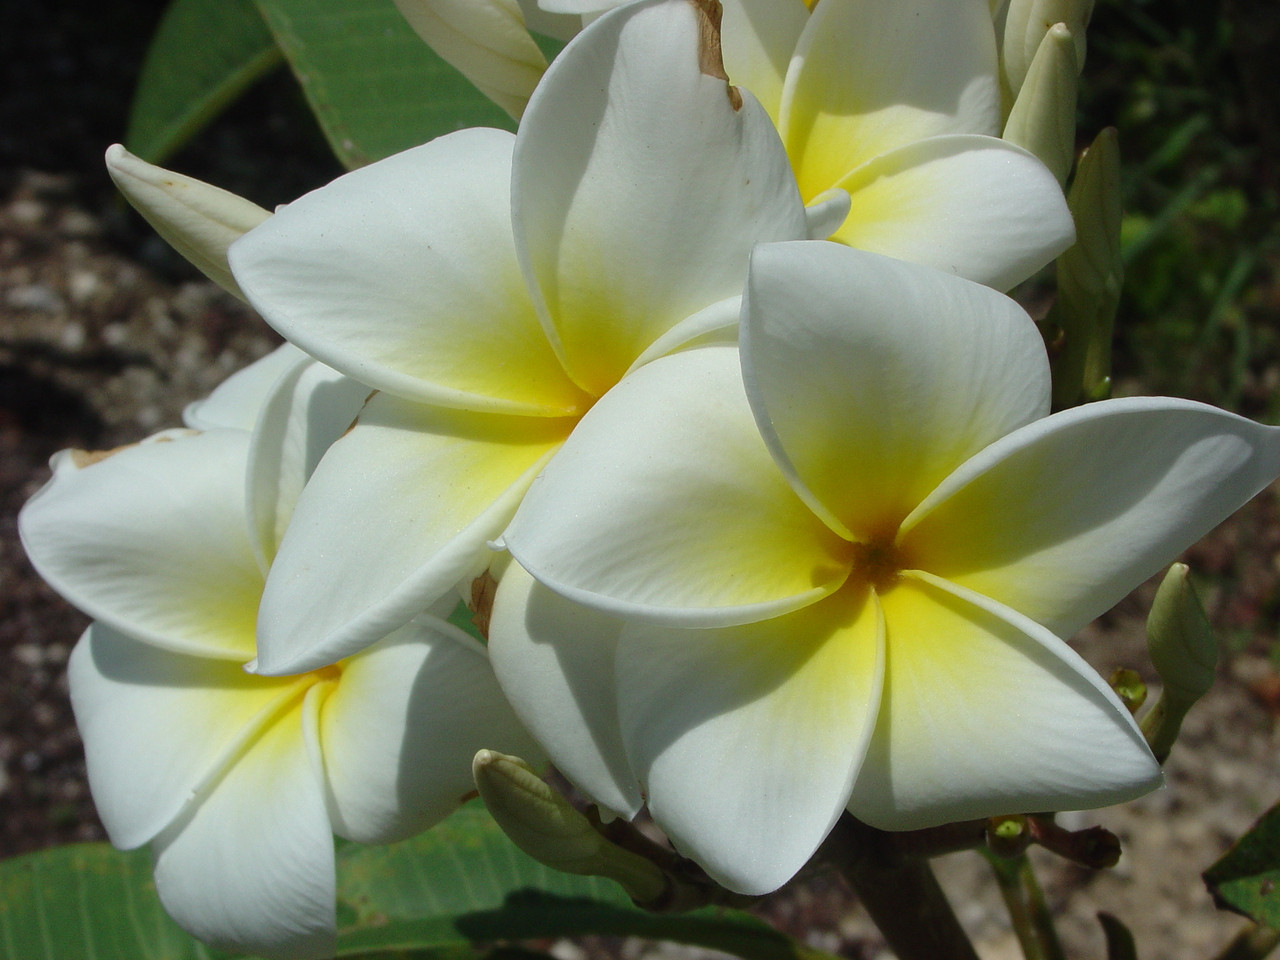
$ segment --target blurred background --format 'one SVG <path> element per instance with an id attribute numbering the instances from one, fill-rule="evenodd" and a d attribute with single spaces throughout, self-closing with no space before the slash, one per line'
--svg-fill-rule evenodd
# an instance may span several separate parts
<path id="1" fill-rule="evenodd" d="M 163 0 L 63 1 L 56 5 L 6 2 L 0 49 L 0 721 L 0 858 L 58 843 L 102 838 L 88 793 L 63 677 L 68 651 L 86 624 L 34 576 L 16 539 L 15 512 L 47 477 L 46 459 L 61 447 L 109 448 L 178 422 L 182 407 L 279 341 L 249 310 L 200 277 L 121 202 L 104 171 L 102 151 L 122 137 L 139 65 L 164 5 Z M 1273 0 L 1099 0 L 1089 32 L 1079 125 L 1082 148 L 1104 125 L 1118 125 L 1124 162 L 1126 283 L 1116 327 L 1115 392 L 1169 394 L 1207 401 L 1274 424 L 1280 421 L 1280 88 L 1275 80 L 1280 8 Z M 1101 877 L 1059 864 L 1046 865 L 1045 881 L 1074 956 L 1102 952 L 1093 912 L 1103 905 L 1134 925 L 1144 957 L 1207 957 L 1240 923 L 1212 910 L 1197 875 L 1280 794 L 1276 717 L 1280 714 L 1280 525 L 1274 488 L 1188 555 L 1225 649 L 1219 683 L 1192 715 L 1169 768 L 1170 788 L 1140 803 L 1095 817 L 1122 835 L 1128 852 L 1119 869 Z M 341 173 L 285 67 L 261 81 L 166 165 L 273 207 Z M 820 876 L 793 888 L 770 908 L 772 918 L 825 948 L 874 957 L 878 940 L 834 880 Z M 1080 638 L 1080 649 L 1104 674 L 1121 663 L 1154 680 L 1144 655 L 1141 630 L 1150 584 Z M 1000 907 L 987 891 L 961 912 L 989 956 L 1015 956 Z M 941 864 L 954 890 L 967 893 L 983 883 L 981 865 L 956 856 Z M 639 947 L 607 943 L 608 950 L 626 955 Z"/>

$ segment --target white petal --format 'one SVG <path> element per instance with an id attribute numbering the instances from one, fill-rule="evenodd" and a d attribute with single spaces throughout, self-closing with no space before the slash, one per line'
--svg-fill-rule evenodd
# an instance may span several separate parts
<path id="1" fill-rule="evenodd" d="M 243 289 L 268 322 L 309 353 L 358 380 L 403 397 L 471 409 L 558 415 L 576 409 L 582 398 L 565 377 L 539 325 L 516 262 L 511 236 L 509 191 L 512 136 L 497 130 L 471 129 L 449 135 L 354 171 L 288 205 L 234 245 L 229 258 Z"/>
<path id="2" fill-rule="evenodd" d="M 255 538 L 255 550 L 264 573 L 269 568 L 302 490 L 328 448 L 351 427 L 370 393 L 370 388 L 296 351 L 298 361 L 279 379 L 263 399 L 250 444 L 247 487 L 248 507 Z"/>
<path id="3" fill-rule="evenodd" d="M 335 871 L 333 842 L 325 807 L 319 770 L 303 737 L 301 712 L 295 709 L 268 728 L 194 811 L 155 840 L 155 881 L 162 904 L 178 923 L 202 941 L 219 948 L 278 958 L 315 958 L 332 956 L 335 945 Z"/>
<path id="4" fill-rule="evenodd" d="M 564 599 L 537 583 L 514 562 L 502 576 L 493 609 L 489 649 L 494 671 L 514 709 L 557 767 L 578 789 L 608 811 L 629 819 L 638 813 L 643 802 L 635 778 L 627 764 L 621 737 L 613 678 L 616 643 L 623 622 Z"/>
<path id="5" fill-rule="evenodd" d="M 233 662 L 172 653 L 119 634 L 104 624 L 93 624 L 72 652 L 68 667 L 70 692 L 78 729 L 85 744 L 86 762 L 95 804 L 113 844 L 126 850 L 147 842 L 175 819 L 236 756 L 293 681 L 251 677 Z"/>
<path id="6" fill-rule="evenodd" d="M 896 0 L 892 2 L 838 2 L 817 4 L 799 41 L 783 94 L 780 128 L 806 201 L 834 186 L 853 169 L 877 155 L 925 137 L 954 133 L 997 134 L 1000 116 L 994 33 L 986 4 L 979 0 Z"/>
<path id="7" fill-rule="evenodd" d="M 800 35 L 809 18 L 809 9 L 804 0 L 727 0 L 723 5 L 722 46 L 725 67 L 731 82 L 750 90 L 759 100 L 774 120 L 778 120 L 784 79 Z"/>
<path id="8" fill-rule="evenodd" d="M 829 238 L 845 223 L 851 208 L 851 199 L 848 193 L 842 189 L 834 188 L 823 192 L 812 198 L 806 206 L 806 216 L 809 226 L 808 238 L 812 240 L 824 240 Z"/>
<path id="9" fill-rule="evenodd" d="M 848 807 L 857 818 L 884 830 L 906 830 L 998 814 L 1104 806 L 1132 799 L 1161 785 L 1160 769 L 1128 712 L 1097 674 L 1060 640 L 1025 618 L 930 578 L 909 575 L 881 596 L 886 632 L 885 682 L 875 733 Z"/>
<path id="10" fill-rule="evenodd" d="M 183 411 L 183 421 L 186 426 L 198 430 L 226 428 L 252 431 L 260 410 L 271 390 L 284 373 L 307 356 L 291 344 L 285 343 L 260 359 L 231 375 L 206 398 L 189 404 Z"/>
<path id="11" fill-rule="evenodd" d="M 634 616 L 686 626 L 706 626 L 745 622 L 805 606 L 839 586 L 847 571 L 849 545 L 829 531 L 793 493 L 763 445 L 744 397 L 735 348 L 708 346 L 660 359 L 633 373 L 598 402 L 533 485 L 503 539 L 514 556 L 538 579 L 566 597 L 618 616 Z"/>
<path id="12" fill-rule="evenodd" d="M 717 881 L 738 892 L 761 895 L 779 887 L 807 862 L 843 810 L 869 738 L 879 698 L 882 667 L 882 626 L 871 592 L 854 587 L 792 615 L 723 630 L 671 630 L 628 623 L 619 645 L 617 667 L 619 707 L 629 758 L 644 783 L 652 815 L 681 851 L 699 861 Z"/>
<path id="13" fill-rule="evenodd" d="M 615 383 L 650 343 L 691 313 L 740 292 L 747 256 L 756 241 L 807 237 L 804 213 L 785 154 L 767 114 L 748 93 L 737 104 L 726 82 L 700 69 L 700 25 L 705 14 L 687 0 L 642 0 L 602 16 L 574 40 L 555 61 L 532 98 L 517 137 L 512 192 L 518 254 L 572 378 L 596 396 Z"/>
<path id="14" fill-rule="evenodd" d="M 925 268 L 828 243 L 762 244 L 753 257 L 743 315 L 742 348 L 748 395 L 766 442 L 815 510 L 835 529 L 858 539 L 889 535 L 910 510 L 956 467 L 992 441 L 1048 412 L 1050 375 L 1041 337 L 1029 317 L 1013 301 L 983 286 Z"/>
<path id="15" fill-rule="evenodd" d="M 355 427 L 329 449 L 303 492 L 268 578 L 258 621 L 259 669 L 268 674 L 294 672 L 330 663 L 370 645 L 410 620 L 464 578 L 486 566 L 487 543 L 501 532 L 538 469 L 566 435 L 571 423 L 545 418 L 477 414 L 405 402 L 380 393 L 370 400 Z"/>
<path id="16" fill-rule="evenodd" d="M 546 67 L 546 60 L 526 28 L 519 4 L 514 0 L 396 0 L 397 8 L 422 39 L 443 59 L 469 79 L 478 89 L 517 119 Z"/>
<path id="17" fill-rule="evenodd" d="M 320 734 L 335 833 L 363 843 L 384 843 L 412 836 L 447 817 L 475 788 L 470 766 L 477 750 L 491 748 L 536 762 L 539 752 L 502 695 L 483 648 L 449 623 L 424 617 L 341 665 L 341 678 L 323 706 Z"/>
<path id="18" fill-rule="evenodd" d="M 197 435 L 167 436 L 118 450 L 95 462 L 86 462 L 84 454 L 68 451 L 58 456 L 53 479 L 24 506 L 19 518 L 20 533 L 33 565 L 71 604 L 123 632 L 174 651 L 244 661 L 253 656 L 254 618 L 263 583 L 250 546 L 244 508 L 245 462 L 249 436 L 241 431 L 221 430 Z"/>
<path id="19" fill-rule="evenodd" d="M 269 217 L 270 212 L 228 191 L 147 163 L 116 144 L 107 150 L 105 159 L 111 179 L 133 206 L 171 246 L 212 280 L 237 297 L 244 298 L 227 265 L 227 251 L 230 244 Z"/>
<path id="20" fill-rule="evenodd" d="M 1036 422 L 982 452 L 945 481 L 905 525 L 901 545 L 916 566 L 993 598 L 1066 637 L 1108 609 L 1280 475 L 1280 428 L 1262 426 L 1202 404 L 1166 398 L 1129 398 L 1089 404 Z"/>
<path id="21" fill-rule="evenodd" d="M 875 158 L 838 183 L 852 198 L 846 223 L 830 238 L 856 247 L 931 266 L 1004 291 L 1021 282 L 1072 244 L 1076 231 L 1058 180 L 1044 164 L 1018 146 L 992 137 L 960 135 L 926 139 Z"/>

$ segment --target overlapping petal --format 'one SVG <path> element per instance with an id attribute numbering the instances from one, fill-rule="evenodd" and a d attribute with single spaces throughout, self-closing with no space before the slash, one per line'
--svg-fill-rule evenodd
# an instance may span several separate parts
<path id="1" fill-rule="evenodd" d="M 306 355 L 292 344 L 286 342 L 265 356 L 234 373 L 220 384 L 206 397 L 187 405 L 183 412 L 183 423 L 196 431 L 223 428 L 253 431 L 263 404 L 279 379 L 290 369 L 303 361 Z"/>
<path id="2" fill-rule="evenodd" d="M 244 518 L 244 472 L 249 436 L 241 431 L 219 430 L 197 435 L 159 435 L 146 442 L 114 451 L 102 459 L 68 450 L 54 458 L 54 478 L 24 506 L 18 521 L 24 545 L 37 571 L 69 601 L 89 615 L 123 632 L 172 651 L 244 662 L 253 656 L 254 614 L 262 583 Z"/>
<path id="3" fill-rule="evenodd" d="M 727 0 L 723 3 L 722 50 L 725 68 L 731 82 L 750 90 L 777 123 L 785 78 L 796 45 L 809 18 L 809 8 L 804 0 Z"/>
<path id="4" fill-rule="evenodd" d="M 333 843 L 315 747 L 305 743 L 301 711 L 296 710 L 265 730 L 201 803 L 154 840 L 156 889 L 165 908 L 187 931 L 208 944 L 282 959 L 331 957 L 335 939 L 335 872 Z"/>
<path id="5" fill-rule="evenodd" d="M 72 703 L 85 750 L 94 802 L 113 844 L 126 850 L 148 842 L 199 799 L 272 713 L 272 708 L 295 682 L 292 678 L 271 680 L 249 676 L 234 662 L 173 653 L 121 634 L 100 622 L 91 626 L 71 654 L 68 669 Z"/>
<path id="6" fill-rule="evenodd" d="M 896 0 L 890 3 L 836 0 L 817 4 L 800 38 L 783 94 L 779 127 L 806 201 L 839 183 L 849 172 L 879 154 L 926 137 L 955 133 L 998 134 L 1000 116 L 994 35 L 988 10 L 982 0 Z"/>
<path id="7" fill-rule="evenodd" d="M 474 788 L 470 763 L 477 750 L 488 747 L 534 760 L 540 753 L 505 702 L 482 648 L 460 631 L 439 620 L 426 618 L 403 628 L 341 666 L 340 680 L 324 702 L 319 731 L 334 831 L 344 837 L 366 843 L 382 843 L 409 837 L 446 817 Z"/>
<path id="8" fill-rule="evenodd" d="M 512 247 L 509 193 L 512 135 L 493 130 L 463 130 L 357 170 L 294 202 L 233 245 L 229 258 L 242 289 L 268 322 L 308 353 L 362 382 L 409 399 L 470 409 L 557 416 L 575 412 L 584 400 L 563 373 L 536 319 Z"/>
<path id="9" fill-rule="evenodd" d="M 726 630 L 674 630 L 634 623 L 625 627 L 618 649 L 618 702 L 629 760 L 645 786 L 652 815 L 684 853 L 697 859 L 717 881 L 738 892 L 760 894 L 776 889 L 808 861 L 843 809 L 869 737 L 879 700 L 883 630 L 876 599 L 865 586 L 856 587 L 793 614 Z"/>
<path id="10" fill-rule="evenodd" d="M 489 650 L 493 668 L 511 704 L 558 768 L 574 785 L 608 811 L 631 819 L 643 805 L 637 781 L 625 759 L 614 681 L 616 645 L 623 621 L 564 599 L 538 583 L 514 562 L 502 575 L 493 609 Z"/>
<path id="11" fill-rule="evenodd" d="M 981 285 L 832 243 L 762 244 L 753 256 L 743 313 L 742 350 L 747 392 L 764 439 L 807 503 L 835 529 L 855 540 L 891 535 L 899 522 L 948 474 L 987 444 L 1049 412 L 1049 371 L 1041 339 L 1030 319 L 1013 301 Z"/>
<path id="12" fill-rule="evenodd" d="M 300 498 L 267 580 L 258 623 L 258 669 L 269 674 L 294 672 L 328 664 L 368 646 L 407 622 L 468 574 L 475 575 L 487 565 L 486 542 L 500 534 L 538 470 L 567 434 L 572 423 L 548 418 L 479 414 L 408 402 L 380 393 L 369 401 L 354 428 L 328 450 Z"/>
<path id="13" fill-rule="evenodd" d="M 1036 422 L 992 445 L 949 477 L 905 524 L 901 544 L 917 566 L 995 599 L 1065 636 L 1106 610 L 1255 495 L 1280 473 L 1280 428 L 1264 426 L 1202 404 L 1168 398 L 1129 398 L 1090 404 Z"/>
<path id="14" fill-rule="evenodd" d="M 583 600 L 607 612 L 687 625 L 716 625 L 753 620 L 798 608 L 836 589 L 848 570 L 847 543 L 827 529 L 790 489 L 762 443 L 744 396 L 736 351 L 728 347 L 705 347 L 661 359 L 635 372 L 598 402 L 534 484 L 504 538 L 513 555 L 540 580 L 569 598 Z"/>
<path id="15" fill-rule="evenodd" d="M 1006 811 L 1069 809 L 1122 802 L 1150 791 L 1161 782 L 1160 769 L 1127 710 L 1096 673 L 1054 635 L 1011 610 L 951 588 L 935 577 L 907 574 L 897 586 L 882 593 L 886 638 L 884 687 L 874 734 L 848 809 L 861 820 L 886 830 L 914 829 Z"/>
<path id="16" fill-rule="evenodd" d="M 856 247 L 933 267 L 1006 291 L 1068 248 L 1076 236 L 1073 222 L 1054 174 L 1034 156 L 1004 140 L 974 135 L 949 135 L 930 138 L 905 145 L 868 161 L 835 184 L 850 194 L 850 211 L 844 225 L 830 238 Z"/>
<path id="17" fill-rule="evenodd" d="M 546 324 L 573 380 L 596 396 L 614 384 L 652 341 L 690 314 L 739 292 L 749 250 L 757 241 L 806 238 L 804 214 L 786 156 L 770 118 L 751 95 L 731 90 L 721 75 L 715 53 L 703 45 L 700 22 L 707 12 L 686 0 L 642 0 L 606 14 L 570 44 L 544 77 L 525 114 L 515 151 L 512 197 L 518 254 Z"/>

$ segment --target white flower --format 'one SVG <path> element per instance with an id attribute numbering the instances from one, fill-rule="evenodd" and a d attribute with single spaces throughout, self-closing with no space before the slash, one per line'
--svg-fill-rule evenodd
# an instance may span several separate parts
<path id="1" fill-rule="evenodd" d="M 20 513 L 20 533 L 35 567 L 66 598 L 96 619 L 70 655 L 71 700 L 85 745 L 91 791 L 110 839 L 122 849 L 151 844 L 160 901 L 184 928 L 212 945 L 274 957 L 330 956 L 335 934 L 333 833 L 367 843 L 407 838 L 448 814 L 471 788 L 470 761 L 476 749 L 506 740 L 519 752 L 531 747 L 499 693 L 483 651 L 447 622 L 424 616 L 349 660 L 295 677 L 266 678 L 246 673 L 242 665 L 255 656 L 254 625 L 264 577 L 293 495 L 324 447 L 346 427 L 368 392 L 288 348 L 234 379 L 188 414 L 208 427 L 207 432 L 173 431 L 101 456 L 66 450 L 54 458 L 54 477 Z M 241 428 L 256 408 L 264 411 L 253 434 Z M 267 390 L 268 373 L 284 374 Z"/>
<path id="2" fill-rule="evenodd" d="M 1107 401 L 1049 416 L 1049 371 L 1039 333 L 1016 304 L 989 289 L 921 267 L 825 243 L 761 245 L 754 254 L 743 309 L 742 353 L 716 345 L 663 358 L 638 371 L 596 405 L 530 490 L 504 538 L 513 555 L 544 587 L 514 567 L 503 577 L 491 629 L 491 657 L 508 696 L 557 764 L 581 789 L 629 816 L 643 800 L 676 844 L 733 890 L 763 893 L 786 881 L 809 858 L 843 809 L 879 828 L 899 830 L 1010 812 L 1097 806 L 1135 797 L 1160 783 L 1159 769 L 1125 707 L 1062 640 L 1104 611 L 1280 474 L 1280 431 L 1188 400 L 1142 398 Z"/>
<path id="3" fill-rule="evenodd" d="M 271 673 L 313 668 L 351 654 L 405 622 L 450 586 L 489 565 L 486 542 L 502 531 L 532 478 L 554 454 L 584 412 L 636 365 L 707 333 L 733 337 L 748 254 L 757 241 L 805 237 L 804 211 L 776 132 L 758 103 L 702 71 L 704 12 L 685 0 L 647 0 L 604 16 L 576 38 L 548 72 L 530 103 L 517 138 L 494 130 L 466 130 L 368 166 L 290 204 L 231 247 L 232 269 L 255 308 L 291 341 L 326 363 L 378 389 L 351 431 L 331 448 L 303 493 L 266 586 L 259 625 L 259 667 Z"/>

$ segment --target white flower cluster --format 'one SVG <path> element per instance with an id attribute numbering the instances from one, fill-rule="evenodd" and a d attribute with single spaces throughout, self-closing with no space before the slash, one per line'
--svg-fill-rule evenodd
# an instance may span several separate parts
<path id="1" fill-rule="evenodd" d="M 1193 402 L 1150 398 L 1105 401 L 1050 416 L 1049 362 L 1033 320 L 1003 293 L 1069 247 L 1075 234 L 1056 171 L 1000 135 L 1011 116 L 1046 33 L 1029 37 L 1024 3 L 992 11 L 985 0 L 724 0 L 673 0 L 544 4 L 558 28 L 590 21 L 542 74 L 514 0 L 403 0 L 401 6 L 427 38 L 443 36 L 521 118 L 518 134 L 464 129 L 349 174 L 271 214 L 113 150 L 107 160 L 120 186 L 179 249 L 256 308 L 290 343 L 188 411 L 187 426 L 107 454 L 64 453 L 20 520 L 25 545 L 41 574 L 95 620 L 71 657 L 71 689 L 95 797 L 113 843 L 155 850 L 157 887 L 168 910 L 201 940 L 282 957 L 325 956 L 334 938 L 333 834 L 370 843 L 408 836 L 442 819 L 471 788 L 470 758 L 481 747 L 551 760 L 587 797 L 624 818 L 646 807 L 680 850 L 733 892 L 767 893 L 797 873 L 844 811 L 885 830 L 910 829 L 1002 813 L 1113 804 L 1158 786 L 1161 771 L 1126 708 L 1064 641 L 1280 475 L 1280 431 Z M 487 649 L 443 619 L 481 574 L 498 578 Z"/>

